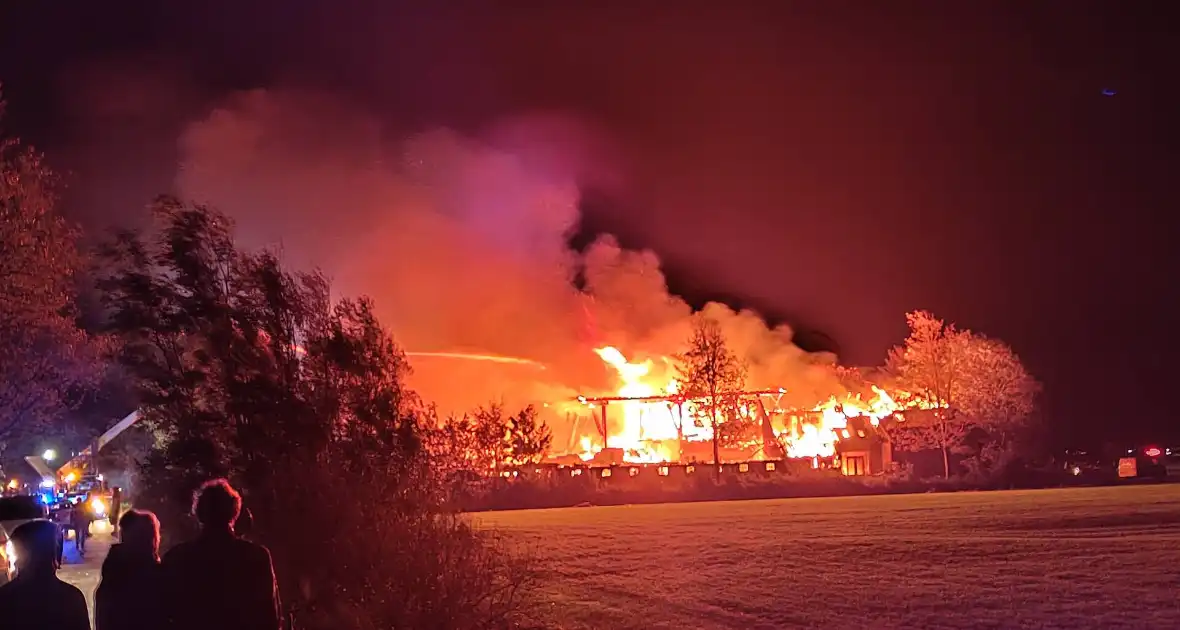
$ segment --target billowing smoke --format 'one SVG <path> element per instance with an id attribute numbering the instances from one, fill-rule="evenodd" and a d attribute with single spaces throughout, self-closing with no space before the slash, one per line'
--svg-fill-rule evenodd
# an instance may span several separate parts
<path id="1" fill-rule="evenodd" d="M 623 250 L 612 238 L 602 237 L 583 252 L 571 251 L 567 241 L 578 223 L 579 183 L 603 170 L 583 128 L 555 118 L 518 118 L 472 138 L 444 128 L 408 138 L 390 137 L 375 119 L 327 98 L 306 93 L 254 91 L 235 95 L 186 130 L 181 139 L 182 167 L 177 184 L 182 195 L 232 214 L 247 244 L 277 247 L 290 264 L 324 268 L 340 293 L 373 295 L 383 318 L 406 349 L 419 352 L 465 352 L 523 357 L 541 364 L 510 364 L 429 357 L 415 357 L 415 386 L 445 412 L 464 410 L 497 398 L 509 404 L 571 398 L 579 393 L 604 394 L 614 390 L 613 374 L 592 351 L 596 346 L 615 345 L 633 360 L 651 359 L 664 370 L 664 357 L 681 351 L 691 329 L 692 308 L 669 292 L 654 253 Z M 827 357 L 807 354 L 791 343 L 788 328 L 770 329 L 757 315 L 713 304 L 705 310 L 721 323 L 735 350 L 749 362 L 751 387 L 786 387 L 800 404 L 811 404 L 835 391 Z"/>

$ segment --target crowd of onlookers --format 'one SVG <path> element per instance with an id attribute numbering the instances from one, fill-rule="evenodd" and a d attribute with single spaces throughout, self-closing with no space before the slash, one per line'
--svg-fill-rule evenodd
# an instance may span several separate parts
<path id="1" fill-rule="evenodd" d="M 119 542 L 112 546 L 103 564 L 100 584 L 95 593 L 95 630 L 279 630 L 282 624 L 277 586 L 268 549 L 240 537 L 239 517 L 243 515 L 240 495 L 223 479 L 205 483 L 194 495 L 193 512 L 202 527 L 198 537 L 177 545 L 160 558 L 160 523 L 152 512 L 130 509 L 118 520 Z M 85 597 L 79 589 L 57 578 L 59 526 L 51 521 L 38 519 L 19 526 L 10 537 L 16 551 L 16 573 L 12 581 L 0 588 L 0 628 L 7 630 L 91 630 Z"/>

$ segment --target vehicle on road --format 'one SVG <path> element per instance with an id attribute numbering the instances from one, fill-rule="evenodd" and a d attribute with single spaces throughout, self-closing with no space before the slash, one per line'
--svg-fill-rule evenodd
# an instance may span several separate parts
<path id="1" fill-rule="evenodd" d="M 67 509 L 76 509 L 83 508 L 88 509 L 96 521 L 109 520 L 109 511 L 112 501 L 112 491 L 104 485 L 77 489 L 65 495 L 63 501 Z"/>
<path id="2" fill-rule="evenodd" d="M 48 508 L 35 497 L 26 495 L 19 495 L 0 498 L 0 585 L 7 583 L 11 578 L 15 568 L 15 553 L 10 541 L 10 537 L 16 528 L 29 521 L 48 517 Z M 63 541 L 59 534 L 58 544 L 60 549 Z"/>
<path id="3" fill-rule="evenodd" d="M 1167 456 L 1171 455 L 1157 445 L 1144 447 L 1128 449 L 1125 456 L 1120 458 L 1118 465 L 1118 476 L 1122 479 L 1153 479 L 1162 480 L 1168 476 Z"/>
<path id="4" fill-rule="evenodd" d="M 1099 453 L 1082 450 L 1066 450 L 1062 463 L 1063 469 L 1069 474 L 1076 477 L 1097 478 L 1110 475 L 1116 467 L 1109 459 L 1105 458 Z"/>

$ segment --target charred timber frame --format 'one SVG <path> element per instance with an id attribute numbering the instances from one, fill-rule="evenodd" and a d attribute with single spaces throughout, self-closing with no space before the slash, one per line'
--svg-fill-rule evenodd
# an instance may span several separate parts
<path id="1" fill-rule="evenodd" d="M 635 397 L 589 397 L 581 396 L 577 397 L 578 402 L 587 403 L 636 402 L 666 402 L 679 403 L 697 399 L 678 395 L 663 395 L 659 396 Z M 725 392 L 721 395 L 728 397 L 735 396 L 739 397 L 746 396 L 778 395 L 785 394 L 787 390 L 781 389 Z"/>
<path id="2" fill-rule="evenodd" d="M 595 418 L 595 424 L 602 438 L 602 445 L 604 449 L 608 448 L 608 442 L 609 434 L 607 420 L 607 406 L 613 402 L 665 402 L 680 405 L 690 400 L 695 400 L 700 398 L 692 398 L 681 395 L 663 395 L 659 396 L 633 397 L 618 396 L 612 397 L 592 397 L 578 396 L 577 401 L 587 405 L 599 404 L 600 412 Z M 772 395 L 782 396 L 787 391 L 783 388 L 775 389 L 738 391 L 734 392 L 723 392 L 725 397 L 758 397 Z M 768 429 L 768 425 L 764 425 L 764 429 Z M 766 414 L 765 409 L 763 405 L 763 413 Z"/>

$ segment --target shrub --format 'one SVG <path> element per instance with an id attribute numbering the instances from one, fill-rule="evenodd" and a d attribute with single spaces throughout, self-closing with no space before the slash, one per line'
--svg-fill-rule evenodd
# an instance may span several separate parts
<path id="1" fill-rule="evenodd" d="M 111 329 L 121 339 L 121 361 L 136 378 L 144 420 L 163 443 L 146 459 L 136 503 L 159 513 L 169 543 L 192 534 L 193 522 L 185 516 L 193 488 L 209 477 L 228 477 L 254 515 L 253 537 L 271 549 L 284 602 L 305 610 L 304 627 L 337 630 L 402 628 L 493 629 L 509 626 L 529 583 L 528 565 L 447 510 L 444 488 L 423 444 L 426 410 L 404 381 L 410 369 L 402 351 L 375 317 L 369 300 L 331 300 L 326 280 L 316 274 L 291 274 L 282 269 L 274 255 L 242 253 L 232 242 L 229 219 L 210 210 L 165 198 L 155 208 L 160 227 L 151 240 L 125 233 L 108 249 L 109 275 L 104 282 Z"/>
<path id="2" fill-rule="evenodd" d="M 431 629 L 507 628 L 518 619 L 521 601 L 532 584 L 531 564 L 512 553 L 490 533 L 475 530 L 458 515 L 398 499 L 397 479 L 406 477 L 404 470 L 385 484 L 377 477 L 357 476 L 347 469 L 319 466 L 292 471 L 297 490 L 292 496 L 279 498 L 269 512 L 270 517 L 299 515 L 286 523 L 270 522 L 261 534 L 274 551 L 289 592 L 298 593 L 305 626 L 317 628 L 378 629 L 391 628 Z"/>

